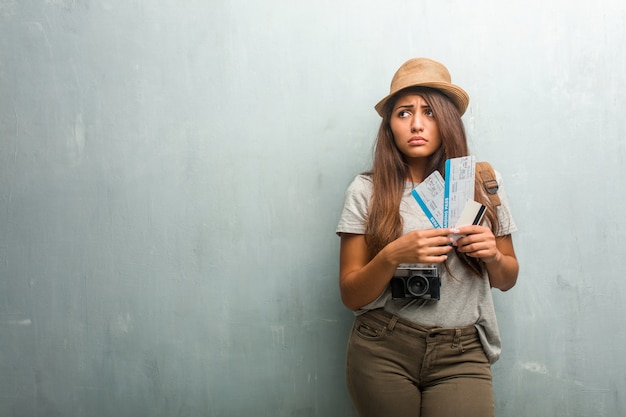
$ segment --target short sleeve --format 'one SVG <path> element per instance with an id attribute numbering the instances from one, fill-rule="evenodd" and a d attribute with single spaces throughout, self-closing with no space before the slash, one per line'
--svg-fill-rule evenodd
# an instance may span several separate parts
<path id="1" fill-rule="evenodd" d="M 349 186 L 345 192 L 343 209 L 340 216 L 336 232 L 339 235 L 343 233 L 360 234 L 365 233 L 368 208 L 372 192 L 372 183 L 370 177 L 365 175 L 358 175 Z"/>

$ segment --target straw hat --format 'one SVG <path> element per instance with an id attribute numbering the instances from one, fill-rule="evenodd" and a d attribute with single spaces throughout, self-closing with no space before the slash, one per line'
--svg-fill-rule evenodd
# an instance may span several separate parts
<path id="1" fill-rule="evenodd" d="M 382 117 L 384 104 L 396 93 L 408 87 L 420 86 L 433 88 L 438 90 L 447 96 L 459 110 L 460 115 L 463 115 L 469 103 L 469 95 L 461 88 L 451 83 L 451 77 L 449 72 L 444 65 L 436 61 L 426 58 L 413 58 L 403 64 L 396 72 L 392 80 L 389 94 L 375 105 L 375 109 Z"/>

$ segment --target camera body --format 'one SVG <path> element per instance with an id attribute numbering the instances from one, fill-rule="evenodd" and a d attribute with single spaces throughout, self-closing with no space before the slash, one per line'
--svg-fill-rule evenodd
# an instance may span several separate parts
<path id="1" fill-rule="evenodd" d="M 440 292 L 441 280 L 437 266 L 428 264 L 399 264 L 390 283 L 393 299 L 416 298 L 438 300 L 440 299 Z"/>

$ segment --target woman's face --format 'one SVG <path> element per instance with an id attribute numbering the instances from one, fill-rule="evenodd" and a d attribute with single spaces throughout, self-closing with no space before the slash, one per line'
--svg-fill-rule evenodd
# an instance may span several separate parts
<path id="1" fill-rule="evenodd" d="M 440 146 L 441 142 L 438 125 L 433 116 L 432 110 L 430 106 L 420 95 L 413 93 L 407 93 L 399 96 L 394 105 L 390 120 L 390 127 L 394 137 L 395 143 L 401 153 L 405 155 L 409 163 L 413 160 L 425 159 L 432 155 Z"/>

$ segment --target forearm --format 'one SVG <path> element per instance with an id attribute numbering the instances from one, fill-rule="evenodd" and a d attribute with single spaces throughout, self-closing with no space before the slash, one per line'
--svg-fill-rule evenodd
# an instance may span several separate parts
<path id="1" fill-rule="evenodd" d="M 459 251 L 468 255 L 482 260 L 485 264 L 491 286 L 504 291 L 511 289 L 516 283 L 519 268 L 515 253 L 511 236 L 507 235 L 495 237 L 490 229 L 483 226 L 472 225 L 460 228 L 455 232 L 468 235 L 457 240 L 456 245 Z"/>
<path id="2" fill-rule="evenodd" d="M 441 263 L 447 259 L 446 254 L 453 248 L 447 244 L 451 242 L 449 235 L 450 229 L 413 230 L 390 243 L 371 259 L 364 235 L 356 235 L 344 234 L 341 239 L 340 260 L 340 290 L 343 303 L 353 311 L 359 309 L 377 298 L 385 290 L 399 263 Z"/>
<path id="3" fill-rule="evenodd" d="M 342 300 L 345 306 L 354 311 L 366 305 L 376 299 L 385 289 L 394 273 L 397 266 L 389 257 L 384 249 L 364 266 L 360 269 L 349 272 L 340 280 L 340 288 Z"/>
<path id="4" fill-rule="evenodd" d="M 499 289 L 502 291 L 506 291 L 512 288 L 516 283 L 519 270 L 518 261 L 514 255 L 507 255 L 500 252 L 496 259 L 490 262 L 485 264 L 491 286 Z"/>

